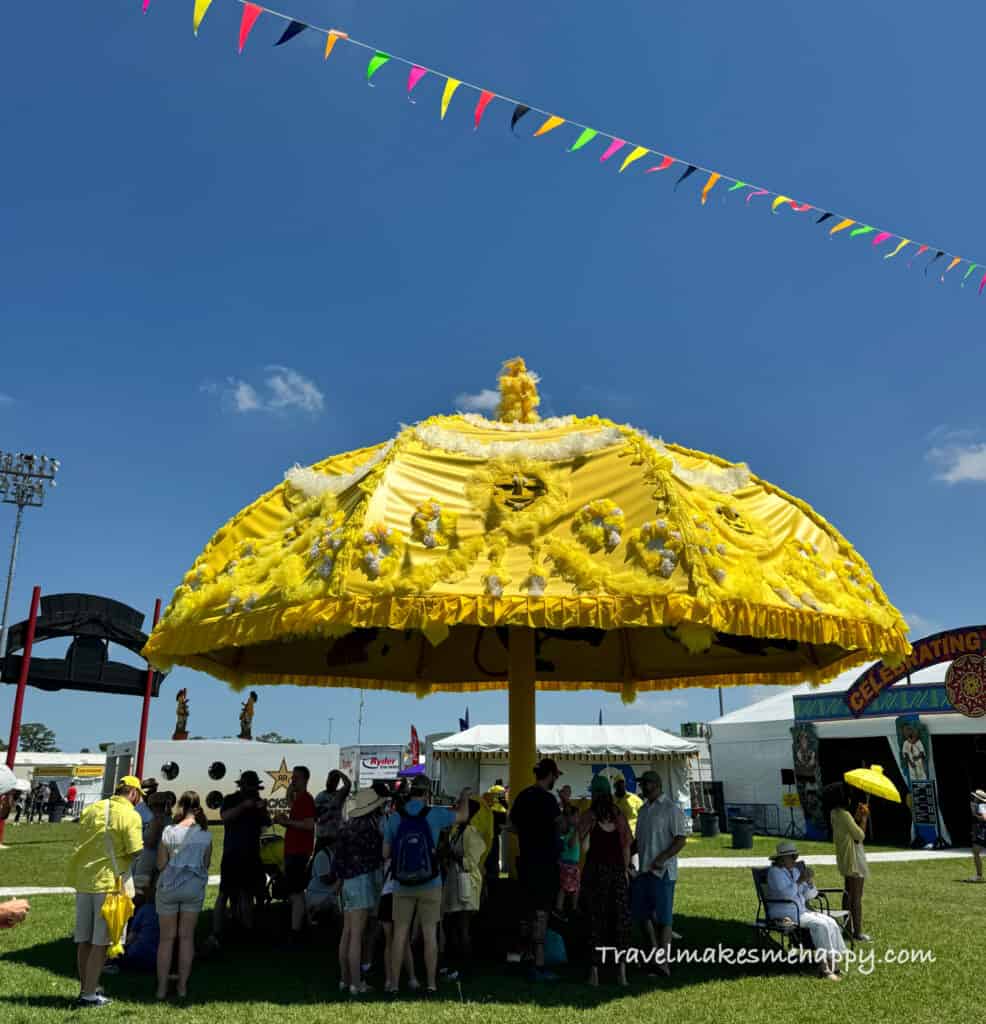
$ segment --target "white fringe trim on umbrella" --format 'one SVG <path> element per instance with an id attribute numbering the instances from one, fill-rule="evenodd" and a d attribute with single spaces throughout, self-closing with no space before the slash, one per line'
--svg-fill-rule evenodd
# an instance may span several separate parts
<path id="1" fill-rule="evenodd" d="M 568 427 L 575 422 L 576 417 L 572 415 L 544 419 L 533 423 L 515 422 L 506 422 L 488 419 L 480 414 L 472 413 L 459 413 L 460 418 L 472 426 L 485 429 L 513 432 L 537 432 Z"/>
<path id="2" fill-rule="evenodd" d="M 601 449 L 625 443 L 625 437 L 621 430 L 615 427 L 572 433 L 552 441 L 523 440 L 487 442 L 437 426 L 420 426 L 415 428 L 415 434 L 420 441 L 429 447 L 482 459 L 528 459 L 536 461 L 563 461 L 573 459 Z"/>
<path id="3" fill-rule="evenodd" d="M 394 442 L 389 441 L 367 461 L 348 474 L 333 475 L 296 465 L 285 473 L 285 481 L 308 497 L 319 497 L 328 494 L 338 495 L 365 477 L 373 467 L 389 454 Z"/>
<path id="4" fill-rule="evenodd" d="M 703 486 L 720 493 L 729 494 L 748 486 L 751 481 L 751 474 L 747 465 L 742 463 L 727 467 L 719 467 L 710 464 L 701 468 L 689 468 L 682 466 L 660 438 L 655 438 L 643 431 L 639 431 L 649 445 L 662 455 L 670 458 L 673 464 L 672 472 L 681 481 L 693 486 Z"/>

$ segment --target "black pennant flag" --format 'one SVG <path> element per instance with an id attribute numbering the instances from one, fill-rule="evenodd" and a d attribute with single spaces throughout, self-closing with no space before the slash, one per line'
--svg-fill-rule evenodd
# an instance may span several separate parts
<path id="1" fill-rule="evenodd" d="M 530 107 L 523 104 L 518 104 L 514 110 L 511 119 L 511 131 L 513 131 L 519 120 L 530 111 Z"/>
<path id="2" fill-rule="evenodd" d="M 309 27 L 305 24 L 296 20 L 292 20 L 274 46 L 281 45 L 289 41 L 304 31 Z"/>
<path id="3" fill-rule="evenodd" d="M 934 258 L 929 261 L 924 270 L 925 277 L 928 272 L 928 268 L 944 256 L 944 250 L 938 250 Z"/>
<path id="4" fill-rule="evenodd" d="M 821 224 L 827 220 L 833 217 L 833 213 L 829 212 L 825 212 L 814 222 L 817 224 Z"/>
<path id="5" fill-rule="evenodd" d="M 676 182 L 674 187 L 675 191 L 679 185 L 690 176 L 698 170 L 697 166 L 690 164 L 681 175 Z"/>

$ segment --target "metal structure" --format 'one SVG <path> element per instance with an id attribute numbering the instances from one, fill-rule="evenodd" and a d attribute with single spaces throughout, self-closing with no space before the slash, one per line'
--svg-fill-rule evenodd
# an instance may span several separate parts
<path id="1" fill-rule="evenodd" d="M 0 502 L 17 505 L 15 525 L 0 624 L 0 659 L 5 655 L 7 647 L 7 626 L 9 602 L 11 596 L 24 509 L 28 507 L 41 507 L 44 502 L 47 486 L 56 487 L 55 477 L 60 465 L 59 461 L 44 455 L 0 451 Z"/>

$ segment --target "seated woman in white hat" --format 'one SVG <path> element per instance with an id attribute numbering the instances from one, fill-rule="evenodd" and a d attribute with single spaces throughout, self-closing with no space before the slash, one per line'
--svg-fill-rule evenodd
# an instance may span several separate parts
<path id="1" fill-rule="evenodd" d="M 767 874 L 767 896 L 771 917 L 789 916 L 808 931 L 818 956 L 822 976 L 831 980 L 839 980 L 839 957 L 847 952 L 839 924 L 829 915 L 807 909 L 806 902 L 818 894 L 813 881 L 813 872 L 802 863 L 798 865 L 798 849 L 792 841 L 780 841 L 771 859 L 772 865 Z"/>

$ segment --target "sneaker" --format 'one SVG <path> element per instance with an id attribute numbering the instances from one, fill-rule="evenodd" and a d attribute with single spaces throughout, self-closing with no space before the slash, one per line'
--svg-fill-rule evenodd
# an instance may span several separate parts
<path id="1" fill-rule="evenodd" d="M 417 991 L 421 989 L 421 983 L 416 978 L 408 980 L 408 987 L 410 991 Z M 396 993 L 396 989 L 393 991 Z"/>
<path id="2" fill-rule="evenodd" d="M 97 1008 L 110 1005 L 112 1001 L 101 993 L 98 992 L 92 995 L 80 995 L 76 1002 L 76 1006 L 80 1008 Z"/>
<path id="3" fill-rule="evenodd" d="M 353 985 L 349 987 L 349 992 L 351 996 L 357 996 L 370 993 L 374 990 L 364 982 L 362 982 L 357 986 Z"/>
<path id="4" fill-rule="evenodd" d="M 865 933 L 862 933 L 854 936 L 855 941 L 858 942 L 869 943 L 874 941 L 871 936 Z"/>

